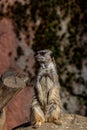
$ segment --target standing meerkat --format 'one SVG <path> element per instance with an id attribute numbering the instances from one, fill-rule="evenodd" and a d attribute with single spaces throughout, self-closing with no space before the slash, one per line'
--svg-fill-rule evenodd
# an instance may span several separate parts
<path id="1" fill-rule="evenodd" d="M 60 87 L 59 83 L 58 78 L 56 67 L 52 52 L 49 50 L 42 50 L 37 52 L 36 58 L 40 65 L 40 67 L 37 75 L 35 87 L 34 85 L 34 94 L 31 105 L 31 112 L 30 119 L 31 123 L 35 128 L 40 127 L 43 122 L 51 122 L 55 123 L 59 125 L 62 124 L 61 118 L 62 108 L 61 102 L 60 99 L 59 90 L 60 92 Z"/>

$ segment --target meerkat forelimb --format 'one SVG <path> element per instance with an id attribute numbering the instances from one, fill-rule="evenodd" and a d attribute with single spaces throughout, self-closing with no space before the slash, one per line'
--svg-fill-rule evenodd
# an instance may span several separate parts
<path id="1" fill-rule="evenodd" d="M 31 109 L 31 114 L 30 118 L 32 126 L 35 128 L 42 126 L 41 125 L 45 120 L 44 114 L 41 108 L 40 104 L 37 99 L 35 95 L 33 98 Z"/>

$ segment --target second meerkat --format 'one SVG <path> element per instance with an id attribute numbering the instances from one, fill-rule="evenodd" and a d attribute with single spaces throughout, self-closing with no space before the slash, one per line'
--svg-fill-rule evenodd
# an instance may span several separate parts
<path id="1" fill-rule="evenodd" d="M 61 104 L 59 92 L 60 92 L 60 86 L 59 84 L 57 72 L 55 62 L 51 51 L 49 50 L 41 50 L 43 51 L 38 51 L 36 57 L 37 61 L 39 62 L 40 66 L 37 76 L 36 81 L 36 83 L 34 87 L 34 94 L 31 106 L 31 111 L 30 120 L 32 125 L 37 128 L 38 127 L 40 127 L 43 122 L 52 122 L 58 124 L 62 124 L 61 117 L 62 110 L 62 106 Z"/>

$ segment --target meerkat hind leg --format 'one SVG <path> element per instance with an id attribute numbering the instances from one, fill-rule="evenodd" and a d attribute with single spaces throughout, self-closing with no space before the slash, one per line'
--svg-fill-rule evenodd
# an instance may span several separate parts
<path id="1" fill-rule="evenodd" d="M 62 123 L 61 116 L 60 107 L 53 105 L 51 106 L 50 106 L 47 112 L 47 117 L 46 115 L 47 120 L 46 118 L 47 122 L 52 122 L 58 125 L 61 125 Z"/>
<path id="2" fill-rule="evenodd" d="M 61 114 L 60 113 L 58 114 L 54 109 L 53 112 L 52 112 L 50 117 L 53 123 L 55 123 L 57 125 L 62 125 Z"/>
<path id="3" fill-rule="evenodd" d="M 34 128 L 36 128 L 40 127 L 43 122 L 45 122 L 44 114 L 39 105 L 35 105 L 37 106 L 34 106 L 32 115 L 31 119 L 32 117 L 31 121 L 31 125 L 32 124 Z"/>

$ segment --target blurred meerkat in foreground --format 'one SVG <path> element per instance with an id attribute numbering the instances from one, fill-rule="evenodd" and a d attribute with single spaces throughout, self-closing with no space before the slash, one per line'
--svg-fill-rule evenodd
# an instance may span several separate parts
<path id="1" fill-rule="evenodd" d="M 61 103 L 59 94 L 60 88 L 60 87 L 58 79 L 56 67 L 52 52 L 49 50 L 42 50 L 37 52 L 36 58 L 40 65 L 40 67 L 37 75 L 36 82 L 34 89 L 34 94 L 31 106 L 31 112 L 30 119 L 31 123 L 35 128 L 40 127 L 43 122 L 51 122 L 55 123 L 59 125 L 62 124 L 61 117 L 62 106 Z"/>

